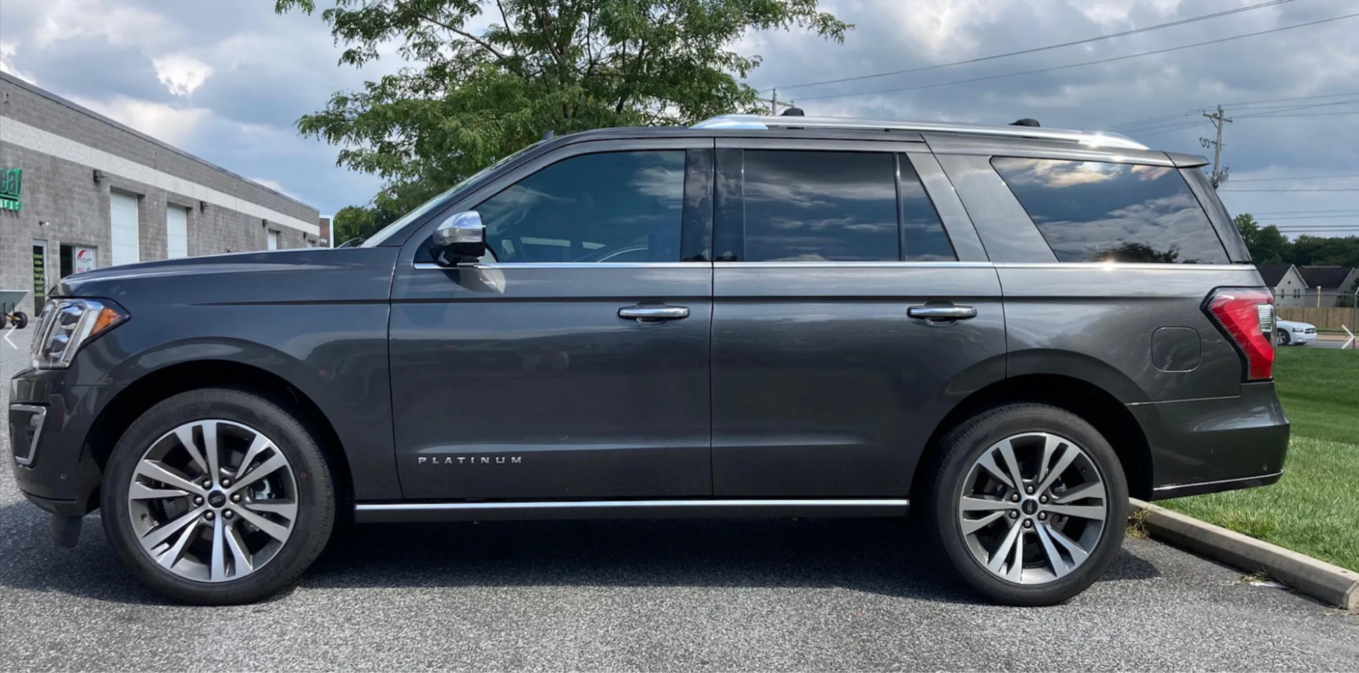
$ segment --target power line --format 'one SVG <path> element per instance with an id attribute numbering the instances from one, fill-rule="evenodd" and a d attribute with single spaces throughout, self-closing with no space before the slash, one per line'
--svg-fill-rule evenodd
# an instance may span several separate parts
<path id="1" fill-rule="evenodd" d="M 1343 112 L 1303 113 L 1295 114 L 1274 114 L 1252 115 L 1240 115 L 1241 117 L 1246 118 L 1275 119 L 1280 118 L 1310 117 L 1331 116 L 1337 116 L 1359 114 L 1359 111 L 1345 111 Z"/>
<path id="2" fill-rule="evenodd" d="M 1325 213 L 1359 213 L 1359 209 L 1331 209 L 1327 210 L 1314 210 L 1292 211 L 1275 211 L 1253 212 L 1249 214 L 1256 215 L 1283 215 L 1302 214 Z"/>
<path id="3" fill-rule="evenodd" d="M 1146 138 L 1171 132 L 1184 130 L 1200 126 L 1200 122 L 1195 121 L 1187 124 L 1183 124 L 1153 131 L 1149 133 L 1144 133 L 1136 131 L 1130 133 L 1138 138 Z"/>
<path id="4" fill-rule="evenodd" d="M 1315 180 L 1328 179 L 1351 178 L 1359 177 L 1359 174 L 1336 174 L 1338 175 L 1315 176 L 1291 177 L 1278 177 L 1264 178 L 1242 179 L 1233 180 L 1233 183 L 1252 182 L 1286 181 L 1297 180 Z"/>
<path id="5" fill-rule="evenodd" d="M 1222 192 L 1350 192 L 1359 191 L 1359 188 L 1300 188 L 1298 189 L 1230 189 L 1218 190 Z"/>
<path id="6" fill-rule="evenodd" d="M 1107 40 L 1182 25 L 1277 5 L 1283 4 L 1294 0 L 1270 0 L 1270 1 L 1196 17 L 1079 40 L 959 61 L 880 73 L 773 87 L 785 89 L 800 88 L 830 84 L 865 80 L 896 75 L 920 72 L 1005 58 Z"/>
<path id="7" fill-rule="evenodd" d="M 1285 215 L 1280 218 L 1277 216 L 1262 216 L 1267 219 L 1271 222 L 1286 222 L 1286 220 L 1338 220 L 1342 219 L 1359 220 L 1359 215 Z"/>
<path id="8" fill-rule="evenodd" d="M 1359 96 L 1359 92 L 1351 92 L 1347 93 L 1332 94 L 1297 97 L 1223 103 L 1224 107 L 1240 108 L 1253 105 L 1308 100 L 1315 100 L 1351 96 Z M 1182 117 L 1208 111 L 1209 107 L 1205 106 L 1182 112 L 1117 124 L 1106 128 L 1109 130 L 1115 130 L 1126 127 L 1139 126 L 1143 124 Z"/>
<path id="9" fill-rule="evenodd" d="M 992 80 L 1025 75 L 1037 74 L 1106 63 L 1159 54 L 1215 44 L 1337 21 L 1357 17 L 1359 13 L 1355 13 L 1309 22 L 1191 44 L 1091 61 L 1052 67 L 935 83 L 862 92 L 834 94 L 810 97 L 799 97 L 798 100 L 805 101 L 900 92 Z"/>

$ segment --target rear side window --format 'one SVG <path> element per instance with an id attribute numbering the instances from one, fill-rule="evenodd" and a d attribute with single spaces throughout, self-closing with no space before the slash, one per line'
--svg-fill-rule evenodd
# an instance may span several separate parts
<path id="1" fill-rule="evenodd" d="M 991 162 L 1030 216 L 1060 262 L 1107 262 L 1209 264 L 1228 264 L 1226 253 L 1204 210 L 1177 170 L 1170 167 L 1093 162 L 997 157 Z"/>
<path id="2" fill-rule="evenodd" d="M 744 151 L 744 261 L 895 261 L 899 259 L 895 158 L 893 154 L 813 151 Z"/>

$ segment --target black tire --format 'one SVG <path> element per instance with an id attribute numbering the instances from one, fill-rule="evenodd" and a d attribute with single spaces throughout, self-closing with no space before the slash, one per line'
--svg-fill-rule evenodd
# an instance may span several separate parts
<path id="1" fill-rule="evenodd" d="M 1281 329 L 1276 329 L 1276 345 L 1285 347 L 1291 345 L 1291 337 L 1288 331 Z"/>
<path id="2" fill-rule="evenodd" d="M 29 320 L 27 314 L 17 311 L 12 314 L 12 323 L 15 329 L 24 329 L 28 324 Z"/>
<path id="3" fill-rule="evenodd" d="M 125 565 L 146 585 L 173 601 L 199 605 L 228 605 L 255 602 L 293 585 L 326 547 L 336 519 L 336 497 L 329 469 L 314 436 L 293 412 L 276 402 L 254 393 L 228 388 L 210 388 L 183 393 L 160 402 L 135 421 L 118 441 L 108 462 L 102 486 L 102 521 L 109 541 Z M 257 428 L 270 437 L 292 467 L 297 493 L 297 514 L 291 534 L 268 563 L 238 579 L 214 583 L 184 578 L 160 566 L 141 546 L 132 527 L 128 495 L 134 473 L 145 452 L 158 439 L 182 424 L 205 419 L 227 420 Z"/>
<path id="4" fill-rule="evenodd" d="M 1043 606 L 1061 603 L 1085 590 L 1101 576 L 1120 550 L 1126 527 L 1128 494 L 1124 471 L 1116 454 L 1105 438 L 1082 418 L 1062 409 L 1042 404 L 1022 403 L 992 408 L 962 423 L 943 437 L 939 445 L 936 473 L 923 478 L 932 479 L 925 495 L 926 523 L 937 549 L 941 550 L 964 584 L 979 595 L 997 603 L 1021 606 Z M 961 527 L 958 507 L 968 473 L 984 451 L 1005 438 L 1030 432 L 1046 432 L 1066 438 L 1083 448 L 1107 488 L 1106 517 L 1100 538 L 1085 561 L 1065 576 L 1042 584 L 1022 584 L 1004 579 L 986 569 L 969 549 Z"/>

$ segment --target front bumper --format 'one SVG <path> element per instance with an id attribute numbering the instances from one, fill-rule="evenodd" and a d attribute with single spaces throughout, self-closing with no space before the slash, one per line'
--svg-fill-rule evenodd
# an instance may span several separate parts
<path id="1" fill-rule="evenodd" d="M 74 370 L 30 370 L 19 372 L 10 382 L 10 404 L 7 412 L 11 435 L 11 457 L 15 478 L 21 492 L 44 510 L 65 516 L 82 516 L 93 508 L 92 495 L 98 490 L 101 471 L 85 445 L 91 425 L 104 401 L 106 387 L 74 385 L 67 383 Z"/>
<path id="2" fill-rule="evenodd" d="M 1304 332 L 1291 332 L 1290 335 L 1291 343 L 1300 345 L 1312 342 L 1316 340 L 1317 336 L 1315 332 L 1308 333 Z"/>
<path id="3" fill-rule="evenodd" d="M 1279 402 L 1272 382 L 1244 383 L 1238 397 L 1132 404 L 1127 406 L 1143 429 L 1151 449 L 1153 462 L 1153 500 L 1157 500 L 1273 484 L 1281 477 L 1289 441 L 1290 425 Z"/>

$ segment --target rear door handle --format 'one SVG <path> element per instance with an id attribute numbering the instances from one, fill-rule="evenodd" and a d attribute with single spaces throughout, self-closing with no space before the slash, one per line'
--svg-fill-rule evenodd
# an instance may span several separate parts
<path id="1" fill-rule="evenodd" d="M 907 313 L 910 318 L 923 319 L 931 323 L 970 319 L 977 316 L 977 311 L 975 307 L 965 306 L 939 305 L 911 306 Z"/>
<path id="2" fill-rule="evenodd" d="M 625 319 L 634 319 L 640 322 L 654 322 L 687 318 L 691 311 L 686 307 L 659 305 L 638 305 L 630 307 L 620 308 L 618 312 L 619 317 Z"/>

